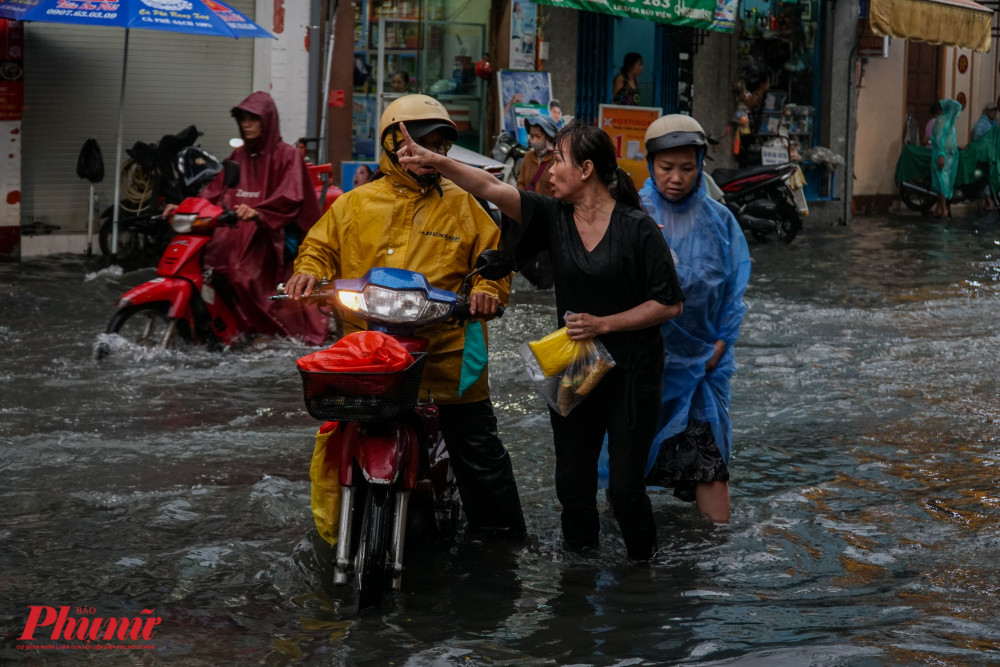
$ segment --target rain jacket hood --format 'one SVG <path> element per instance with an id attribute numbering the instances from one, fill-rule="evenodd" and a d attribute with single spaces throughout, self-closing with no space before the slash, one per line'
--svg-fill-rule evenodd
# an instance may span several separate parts
<path id="1" fill-rule="evenodd" d="M 661 193 L 655 186 L 655 182 L 653 182 L 653 190 L 658 197 L 663 200 L 666 204 L 679 211 L 684 211 L 696 205 L 704 193 L 705 185 L 705 180 L 703 175 L 704 163 L 704 159 L 706 152 L 704 147 L 690 146 L 696 150 L 697 168 L 697 176 L 694 186 L 690 192 L 681 199 L 676 201 L 670 200 Z M 653 163 L 656 153 L 647 156 L 647 169 L 651 175 L 654 173 Z"/>
<path id="2" fill-rule="evenodd" d="M 231 109 L 231 114 L 236 118 L 239 111 L 249 112 L 261 118 L 261 136 L 253 142 L 248 142 L 243 132 L 243 128 L 238 123 L 240 135 L 246 144 L 251 153 L 271 153 L 282 142 L 278 112 L 276 105 L 271 95 L 263 91 L 258 91 L 253 93 L 240 103 Z"/>
<path id="3" fill-rule="evenodd" d="M 383 150 L 380 157 L 379 168 L 383 175 L 383 178 L 387 178 L 395 186 L 415 193 L 422 194 L 435 189 L 434 185 L 422 185 L 417 182 L 414 176 L 407 171 L 396 161 L 391 158 L 387 151 Z"/>
<path id="4" fill-rule="evenodd" d="M 659 194 L 652 179 L 648 179 L 639 193 L 645 211 L 658 223 L 674 257 L 675 268 L 686 298 L 682 315 L 662 325 L 666 354 L 660 424 L 650 454 L 648 472 L 664 440 L 685 430 L 690 418 L 709 423 L 721 455 L 728 463 L 731 451 L 732 433 L 729 411 L 731 393 L 730 380 L 736 368 L 733 349 L 746 311 L 743 299 L 750 276 L 750 257 L 744 234 L 734 216 L 722 205 L 708 197 L 703 182 L 682 202 L 674 203 Z M 712 357 L 716 340 L 725 341 L 726 349 L 713 371 L 706 372 L 705 363 Z"/>
<path id="5" fill-rule="evenodd" d="M 475 199 L 446 179 L 441 179 L 438 186 L 421 186 L 384 153 L 380 162 L 382 178 L 355 188 L 338 198 L 305 239 L 295 264 L 295 271 L 329 279 L 362 277 L 371 267 L 392 267 L 420 271 L 434 287 L 457 292 L 482 250 L 497 247 L 501 231 Z M 459 403 L 479 401 L 489 397 L 487 372 L 459 395 L 459 389 L 467 337 L 479 332 L 445 321 L 419 329 L 416 334 L 429 339 L 428 358 L 421 383 L 421 396 L 425 398 L 428 391 L 438 403 Z M 475 278 L 472 291 L 492 294 L 507 305 L 510 278 L 495 282 Z M 364 321 L 344 316 L 345 333 L 364 328 Z M 482 335 L 485 339 L 486 328 L 483 324 Z"/>

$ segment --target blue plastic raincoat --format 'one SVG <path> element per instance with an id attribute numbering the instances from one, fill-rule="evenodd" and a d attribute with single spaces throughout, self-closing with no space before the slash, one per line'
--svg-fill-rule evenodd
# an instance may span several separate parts
<path id="1" fill-rule="evenodd" d="M 640 191 L 643 208 L 658 224 L 673 254 L 676 271 L 686 298 L 682 315 L 661 325 L 666 354 L 663 382 L 662 406 L 658 429 L 647 460 L 646 475 L 650 471 L 664 441 L 686 429 L 689 417 L 709 423 L 721 454 L 728 465 L 731 451 L 732 433 L 729 409 L 731 395 L 730 380 L 736 368 L 733 350 L 746 309 L 743 299 L 750 277 L 750 258 L 745 236 L 734 216 L 721 204 L 707 196 L 704 180 L 699 178 L 699 186 L 681 202 L 672 202 L 661 196 L 649 178 Z M 714 342 L 724 340 L 727 348 L 712 372 L 706 372 L 705 365 L 715 352 Z M 606 488 L 608 480 L 607 440 L 598 463 L 600 485 Z"/>
<path id="2" fill-rule="evenodd" d="M 745 236 L 734 216 L 721 204 L 708 197 L 703 180 L 693 193 L 680 202 L 669 201 L 657 191 L 651 178 L 647 180 L 640 192 L 644 210 L 662 227 L 662 232 L 675 257 L 675 267 L 686 298 L 682 315 L 662 325 L 666 356 L 663 382 L 662 411 L 647 466 L 648 474 L 664 440 L 686 430 L 689 418 L 709 423 L 721 455 L 728 464 L 731 450 L 732 433 L 729 409 L 731 395 L 730 380 L 736 368 L 733 350 L 746 310 L 743 300 L 750 276 L 750 258 Z M 705 365 L 714 353 L 716 340 L 725 341 L 726 349 L 715 368 L 706 373 Z"/>
<path id="3" fill-rule="evenodd" d="M 955 123 L 962 108 L 960 103 L 954 100 L 944 99 L 939 101 L 943 111 L 934 122 L 931 138 L 931 145 L 932 189 L 948 199 L 952 198 L 958 166 L 958 150 Z M 944 158 L 944 166 L 939 168 L 938 161 L 939 156 Z"/>
<path id="4" fill-rule="evenodd" d="M 974 141 L 980 138 L 990 130 L 998 125 L 998 121 L 996 119 L 992 119 L 985 113 L 983 113 L 974 125 L 972 131 L 971 140 Z"/>

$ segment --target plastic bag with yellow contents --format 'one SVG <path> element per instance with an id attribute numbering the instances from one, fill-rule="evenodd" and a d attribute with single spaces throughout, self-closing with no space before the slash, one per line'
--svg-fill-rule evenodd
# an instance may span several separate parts
<path id="1" fill-rule="evenodd" d="M 526 362 L 528 375 L 550 407 L 562 416 L 566 416 L 589 395 L 600 380 L 616 363 L 600 341 L 595 338 L 584 341 L 570 340 L 565 327 L 540 340 L 529 342 L 521 346 L 519 351 Z"/>
<path id="2" fill-rule="evenodd" d="M 559 373 L 566 369 L 584 350 L 585 343 L 570 339 L 566 327 L 562 328 L 536 341 L 531 341 L 527 344 L 545 378 L 550 377 Z"/>

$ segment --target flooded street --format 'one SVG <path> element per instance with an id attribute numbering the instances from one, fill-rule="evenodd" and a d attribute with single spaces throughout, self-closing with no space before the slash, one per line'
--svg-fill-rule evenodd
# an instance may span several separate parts
<path id="1" fill-rule="evenodd" d="M 0 662 L 41 664 L 604 665 L 790 665 L 979 664 L 1000 662 L 1000 383 L 997 362 L 1000 328 L 1000 230 L 995 219 L 942 221 L 868 217 L 845 227 L 806 229 L 791 246 L 751 244 L 753 270 L 733 392 L 732 522 L 714 527 L 666 492 L 652 494 L 661 547 L 651 567 L 628 566 L 611 512 L 603 512 L 601 554 L 586 558 L 562 550 L 547 411 L 525 375 L 517 347 L 554 329 L 554 297 L 517 280 L 507 315 L 491 328 L 491 380 L 502 436 L 512 455 L 531 540 L 510 549 L 464 537 L 409 553 L 402 593 L 379 613 L 356 617 L 350 588 L 328 588 L 330 550 L 314 535 L 308 473 L 316 422 L 305 413 L 295 361 L 310 348 L 274 339 L 240 352 L 151 352 L 119 344 L 109 363 L 96 365 L 92 355 L 120 293 L 154 275 L 152 269 L 122 274 L 70 256 L 0 265 Z M 95 607 L 97 616 L 135 616 L 147 608 L 161 618 L 150 650 L 18 650 L 31 605 Z"/>

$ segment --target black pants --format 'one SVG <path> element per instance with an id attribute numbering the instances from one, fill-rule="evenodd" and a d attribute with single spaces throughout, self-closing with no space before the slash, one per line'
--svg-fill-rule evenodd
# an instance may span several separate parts
<path id="1" fill-rule="evenodd" d="M 491 402 L 487 400 L 462 404 L 439 404 L 440 425 L 449 454 L 469 526 L 471 531 L 500 530 L 510 537 L 517 538 L 524 536 L 526 529 L 510 457 L 498 436 L 497 425 Z"/>
<path id="2" fill-rule="evenodd" d="M 605 432 L 608 436 L 609 464 L 609 493 L 615 517 L 620 527 L 629 557 L 638 560 L 649 560 L 656 546 L 656 530 L 650 501 L 645 488 L 645 467 L 660 412 L 662 358 L 658 366 L 655 361 L 629 367 L 619 364 L 602 379 L 593 392 L 565 418 L 550 409 L 556 456 L 556 492 L 563 509 L 561 518 L 564 539 L 573 546 L 597 546 L 599 533 L 599 516 L 597 508 L 598 462 Z"/>

